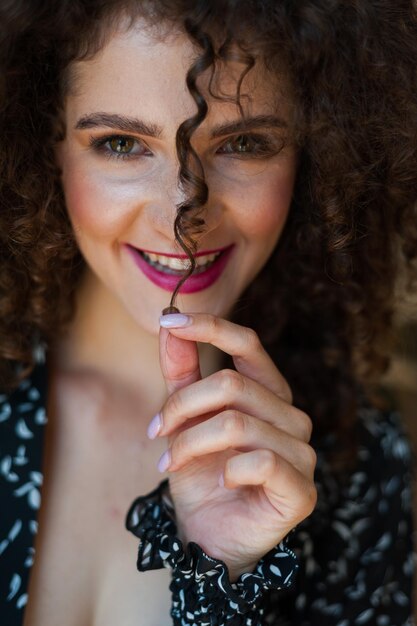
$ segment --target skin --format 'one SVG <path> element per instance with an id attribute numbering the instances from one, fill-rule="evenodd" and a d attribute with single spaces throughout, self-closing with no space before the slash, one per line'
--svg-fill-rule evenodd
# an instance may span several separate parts
<path id="1" fill-rule="evenodd" d="M 235 247 L 227 268 L 217 282 L 203 291 L 179 297 L 180 310 L 191 311 L 184 327 L 159 328 L 159 315 L 168 302 L 168 293 L 152 283 L 138 270 L 125 250 L 125 244 L 164 253 L 178 253 L 172 229 L 177 203 L 185 199 L 177 181 L 178 167 L 174 137 L 179 124 L 195 112 L 195 104 L 185 87 L 185 74 L 196 53 L 191 44 L 181 33 L 161 41 L 140 21 L 131 30 L 116 32 L 94 59 L 75 64 L 72 70 L 72 87 L 65 104 L 66 139 L 56 149 L 68 211 L 87 269 L 77 296 L 77 315 L 55 354 L 57 366 L 72 368 L 88 367 L 134 389 L 138 385 L 161 400 L 161 427 L 157 437 L 167 437 L 171 464 L 168 470 L 181 539 L 197 542 L 213 556 L 226 561 L 232 580 L 252 566 L 313 510 L 316 495 L 313 480 L 315 455 L 308 443 L 311 431 L 310 418 L 292 406 L 289 386 L 252 331 L 226 320 L 238 297 L 266 263 L 280 236 L 289 211 L 298 159 L 283 127 L 260 128 L 250 132 L 268 144 L 268 155 L 239 154 L 242 132 L 211 137 L 215 127 L 241 120 L 237 105 L 208 98 L 210 113 L 192 140 L 204 166 L 211 195 L 205 213 L 206 227 L 199 239 L 199 250 L 215 249 L 233 243 Z M 258 64 L 243 81 L 243 101 L 246 116 L 273 115 L 290 125 L 291 103 L 284 78 L 278 85 Z M 128 134 L 121 130 L 103 127 L 77 128 L 80 118 L 99 112 L 134 117 L 160 128 L 159 137 L 128 133 L 134 144 L 132 159 L 107 158 L 97 147 L 97 140 Z M 223 93 L 233 93 L 241 67 L 230 63 L 224 67 L 218 80 Z M 237 370 L 218 370 L 219 350 L 232 355 Z"/>
<path id="2" fill-rule="evenodd" d="M 67 99 L 65 114 L 67 136 L 58 151 L 67 206 L 79 246 L 96 280 L 116 298 L 140 328 L 154 335 L 158 332 L 158 314 L 167 305 L 168 294 L 153 284 L 138 271 L 122 245 L 127 242 L 138 248 L 167 253 L 179 253 L 173 235 L 173 224 L 177 203 L 185 199 L 178 185 L 178 165 L 175 146 L 175 134 L 181 122 L 195 113 L 195 104 L 185 86 L 185 73 L 195 55 L 193 47 L 185 37 L 170 38 L 167 43 L 160 42 L 139 25 L 137 29 L 115 36 L 93 61 L 76 64 L 72 71 L 75 78 L 73 89 Z M 206 228 L 199 241 L 200 251 L 235 244 L 233 256 L 221 280 L 210 288 L 195 295 L 182 295 L 178 303 L 180 308 L 225 316 L 244 289 L 264 265 L 275 246 L 286 220 L 291 199 L 296 169 L 296 153 L 291 145 L 280 152 L 286 130 L 273 128 L 262 129 L 262 138 L 270 142 L 272 151 L 279 151 L 268 159 L 242 157 L 231 151 L 236 137 L 227 136 L 209 139 L 213 129 L 219 125 L 241 120 L 238 109 L 233 103 L 221 103 L 210 98 L 210 115 L 195 135 L 193 142 L 203 162 L 211 194 L 205 214 Z M 81 118 L 97 112 L 115 113 L 140 119 L 162 129 L 159 139 L 139 135 L 130 159 L 112 159 L 90 145 L 91 139 L 98 140 L 109 135 L 117 136 L 117 131 L 105 127 L 74 129 Z M 276 104 L 276 87 L 270 86 L 271 80 L 260 68 L 245 79 L 243 99 L 247 115 L 278 115 L 286 121 L 290 118 L 289 104 L 282 95 Z M 236 64 L 223 70 L 220 88 L 227 94 L 235 93 L 237 73 L 243 68 Z M 254 98 L 251 106 L 245 99 L 248 93 Z"/>

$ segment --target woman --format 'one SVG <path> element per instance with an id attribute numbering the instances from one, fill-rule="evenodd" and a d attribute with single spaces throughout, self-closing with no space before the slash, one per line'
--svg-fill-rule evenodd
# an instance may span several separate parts
<path id="1" fill-rule="evenodd" d="M 2 623 L 15 626 L 138 624 L 371 624 L 380 626 L 411 623 L 410 453 L 395 412 L 375 408 L 370 399 L 371 387 L 388 366 L 393 291 L 404 258 L 410 267 L 416 255 L 415 207 L 417 183 L 415 70 L 417 31 L 411 2 L 294 2 L 51 0 L 41 6 L 22 3 L 15 9 L 2 41 L 1 214 L 1 494 Z"/>

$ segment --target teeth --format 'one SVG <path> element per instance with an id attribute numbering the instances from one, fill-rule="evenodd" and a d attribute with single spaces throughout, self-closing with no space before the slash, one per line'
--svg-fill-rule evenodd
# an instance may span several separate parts
<path id="1" fill-rule="evenodd" d="M 189 267 L 189 258 L 181 259 L 182 258 L 169 257 L 152 253 L 143 253 L 144 258 L 154 264 L 156 264 L 177 271 L 186 271 Z M 220 253 L 214 253 L 212 254 L 196 257 L 196 267 L 200 268 L 214 261 L 218 257 Z"/>
<path id="2" fill-rule="evenodd" d="M 160 264 L 175 270 L 184 270 L 188 268 L 189 263 L 188 259 L 182 259 L 171 257 L 167 257 L 160 255 L 149 253 L 144 254 L 151 262 Z"/>

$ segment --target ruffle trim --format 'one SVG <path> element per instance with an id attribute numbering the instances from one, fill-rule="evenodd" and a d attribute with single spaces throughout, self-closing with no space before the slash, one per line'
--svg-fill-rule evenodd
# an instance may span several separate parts
<path id="1" fill-rule="evenodd" d="M 185 550 L 181 541 L 177 536 L 174 507 L 169 492 L 169 482 L 166 478 L 155 490 L 148 494 L 137 498 L 131 506 L 126 518 L 126 528 L 140 539 L 137 563 L 138 570 L 143 571 L 168 567 L 174 571 L 170 588 L 173 593 L 173 604 L 171 614 L 175 624 L 188 625 L 210 626 L 221 623 L 231 626 L 243 623 L 247 626 L 257 625 L 263 610 L 256 605 L 263 592 L 270 589 L 279 590 L 287 589 L 292 585 L 298 565 L 295 553 L 287 547 L 287 538 L 265 555 L 258 563 L 253 572 L 242 574 L 236 582 L 230 583 L 227 565 L 223 561 L 213 558 L 206 554 L 198 544 L 190 542 Z M 246 615 L 244 623 L 238 616 Z M 221 614 L 222 622 L 217 620 Z"/>

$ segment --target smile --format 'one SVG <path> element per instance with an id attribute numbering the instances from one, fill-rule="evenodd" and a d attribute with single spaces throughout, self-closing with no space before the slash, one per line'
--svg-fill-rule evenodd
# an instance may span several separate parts
<path id="1" fill-rule="evenodd" d="M 189 267 L 189 259 L 184 255 L 165 254 L 142 250 L 127 244 L 127 248 L 135 263 L 147 278 L 156 285 L 167 291 L 173 291 L 181 277 L 185 274 Z M 196 266 L 194 272 L 181 287 L 180 293 L 193 293 L 204 289 L 210 286 L 220 277 L 228 262 L 234 245 L 232 244 L 224 248 L 196 253 L 195 258 Z"/>
<path id="2" fill-rule="evenodd" d="M 189 268 L 189 258 L 180 258 L 151 253 L 141 252 L 141 253 L 143 257 L 150 265 L 163 272 L 181 277 Z M 216 253 L 199 256 L 195 258 L 196 266 L 193 275 L 199 274 L 208 270 L 222 253 L 221 251 Z"/>

